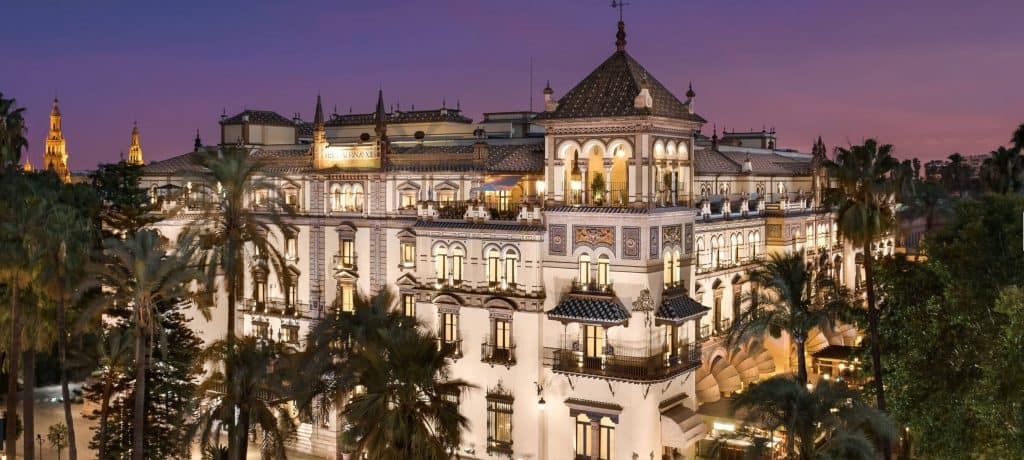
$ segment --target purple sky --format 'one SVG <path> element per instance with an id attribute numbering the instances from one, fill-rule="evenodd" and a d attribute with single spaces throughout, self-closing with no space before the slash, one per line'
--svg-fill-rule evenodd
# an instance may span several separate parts
<path id="1" fill-rule="evenodd" d="M 0 43 L 4 51 L 0 90 L 28 109 L 30 158 L 40 164 L 50 102 L 55 93 L 60 97 L 72 170 L 90 169 L 98 162 L 116 161 L 129 144 L 132 120 L 139 122 L 147 162 L 189 151 L 197 127 L 206 143 L 217 142 L 217 118 L 225 107 L 230 115 L 245 108 L 270 109 L 311 119 L 317 92 L 322 93 L 327 110 L 371 112 L 378 84 L 383 86 L 387 103 L 430 108 L 460 100 L 466 113 L 478 121 L 482 112 L 526 109 L 529 103 L 529 60 L 534 58 L 534 108 L 542 107 L 541 90 L 548 79 L 559 97 L 613 51 L 616 13 L 605 0 L 555 2 L 538 0 L 397 2 L 380 0 L 372 2 L 114 2 L 17 1 L 4 6 Z M 840 2 L 813 0 L 761 1 L 687 0 L 632 0 L 625 13 L 629 52 L 680 97 L 692 79 L 698 112 L 721 129 L 777 128 L 780 146 L 808 149 L 819 134 L 830 147 L 871 137 L 896 145 L 898 156 L 931 159 L 955 152 L 981 154 L 1007 142 L 1015 126 L 1023 122 L 1021 87 L 1024 76 L 1024 1 L 981 1 L 909 0 Z"/>

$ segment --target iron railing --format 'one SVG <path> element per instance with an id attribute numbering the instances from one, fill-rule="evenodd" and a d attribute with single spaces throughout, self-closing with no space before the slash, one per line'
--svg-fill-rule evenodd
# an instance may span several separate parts
<path id="1" fill-rule="evenodd" d="M 515 344 L 511 344 L 507 346 L 502 347 L 488 341 L 481 344 L 481 362 L 490 364 L 494 364 L 510 366 L 516 364 L 515 351 Z"/>
<path id="2" fill-rule="evenodd" d="M 620 380 L 637 381 L 663 381 L 700 366 L 701 362 L 701 350 L 699 346 L 689 344 L 673 350 L 664 347 L 660 347 L 649 352 L 629 353 L 616 352 L 614 346 L 606 347 L 605 353 L 589 356 L 578 350 L 562 348 L 549 348 L 551 368 L 555 372 L 587 375 Z"/>

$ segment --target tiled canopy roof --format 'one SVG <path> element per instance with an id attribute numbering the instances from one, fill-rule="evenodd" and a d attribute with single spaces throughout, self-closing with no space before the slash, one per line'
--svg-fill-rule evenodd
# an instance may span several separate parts
<path id="1" fill-rule="evenodd" d="M 613 296 L 576 294 L 571 293 L 565 296 L 557 306 L 547 312 L 549 319 L 572 322 L 597 323 L 615 325 L 627 322 L 632 314 Z"/>
<path id="2" fill-rule="evenodd" d="M 294 121 L 272 111 L 252 110 L 245 110 L 245 111 L 220 121 L 221 125 L 228 124 L 239 124 L 243 123 L 243 117 L 247 116 L 249 124 L 280 126 L 292 127 L 297 125 Z"/>
<path id="3" fill-rule="evenodd" d="M 629 54 L 624 51 L 616 51 L 589 75 L 559 99 L 556 110 L 539 114 L 536 119 L 554 119 L 635 116 L 647 115 L 705 122 L 703 118 L 688 111 L 686 106 Z M 641 89 L 641 83 L 645 78 L 653 103 L 651 108 L 634 108 L 634 101 Z"/>
<path id="4" fill-rule="evenodd" d="M 673 294 L 668 293 L 659 306 L 655 314 L 656 319 L 674 322 L 683 321 L 706 313 L 710 309 L 691 298 L 683 292 Z"/>
<path id="5" fill-rule="evenodd" d="M 695 175 L 722 174 L 741 174 L 743 163 L 749 158 L 752 166 L 751 175 L 768 175 L 781 176 L 804 175 L 808 174 L 810 170 L 811 155 L 801 154 L 789 154 L 783 155 L 771 150 L 745 148 L 725 146 L 719 146 L 714 149 L 709 147 L 696 150 L 694 154 Z"/>

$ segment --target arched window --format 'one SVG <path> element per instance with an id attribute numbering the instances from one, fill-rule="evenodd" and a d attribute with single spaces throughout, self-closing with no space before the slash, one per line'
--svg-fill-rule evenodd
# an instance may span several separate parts
<path id="1" fill-rule="evenodd" d="M 505 280 L 509 288 L 514 288 L 517 284 L 517 273 L 518 253 L 512 250 L 507 250 L 505 254 L 504 265 Z"/>
<path id="2" fill-rule="evenodd" d="M 665 250 L 663 257 L 664 262 L 663 277 L 664 283 L 666 288 L 672 286 L 674 279 L 674 260 L 672 252 L 669 250 Z"/>
<path id="3" fill-rule="evenodd" d="M 707 261 L 707 256 L 705 253 L 705 246 L 703 238 L 698 238 L 696 242 L 697 262 L 699 266 L 703 266 Z"/>
<path id="4" fill-rule="evenodd" d="M 575 438 L 575 450 L 576 458 L 592 458 L 592 446 L 591 419 L 584 413 L 580 413 L 575 420 L 576 431 Z"/>
<path id="5" fill-rule="evenodd" d="M 589 285 L 591 278 L 591 259 L 590 255 L 586 254 L 582 254 L 579 258 L 579 267 L 578 282 L 582 285 Z"/>
<path id="6" fill-rule="evenodd" d="M 343 200 L 342 202 L 341 185 L 336 183 L 331 185 L 331 211 L 341 211 L 345 206 Z"/>
<path id="7" fill-rule="evenodd" d="M 735 263 L 739 263 L 741 258 L 741 251 L 743 243 L 742 233 L 734 233 L 731 238 L 731 242 L 733 262 Z"/>
<path id="8" fill-rule="evenodd" d="M 487 270 L 488 282 L 490 286 L 497 286 L 500 282 L 500 258 L 498 249 L 492 247 L 487 254 Z"/>
<path id="9" fill-rule="evenodd" d="M 750 235 L 749 242 L 750 248 L 749 252 L 752 259 L 758 257 L 758 251 L 760 243 L 760 236 L 759 231 L 753 231 Z"/>
<path id="10" fill-rule="evenodd" d="M 464 257 L 465 256 L 464 251 L 461 247 L 456 247 L 452 249 L 452 278 L 454 283 L 459 284 L 463 279 Z"/>
<path id="11" fill-rule="evenodd" d="M 447 258 L 447 249 L 443 246 L 437 246 L 434 251 L 434 260 L 436 277 L 439 284 L 445 283 L 447 276 L 448 269 Z"/>
<path id="12" fill-rule="evenodd" d="M 682 274 L 681 255 L 678 249 L 674 251 L 672 256 L 673 260 L 673 284 L 678 285 L 682 283 Z"/>
<path id="13" fill-rule="evenodd" d="M 349 211 L 351 208 L 351 185 L 345 183 L 341 188 L 342 197 L 341 200 L 341 206 L 340 210 L 345 211 Z"/>
<path id="14" fill-rule="evenodd" d="M 714 236 L 711 240 L 711 266 L 717 268 L 720 263 L 720 255 L 721 245 L 720 236 Z"/>
<path id="15" fill-rule="evenodd" d="M 352 185 L 353 200 L 352 207 L 353 211 L 359 212 L 363 212 L 364 193 L 362 184 L 356 184 Z"/>
<path id="16" fill-rule="evenodd" d="M 615 428 L 615 423 L 608 417 L 602 417 L 600 421 L 598 438 L 599 446 L 598 458 L 602 460 L 609 460 L 613 458 L 615 447 L 615 438 L 614 434 Z"/>
<path id="17" fill-rule="evenodd" d="M 597 278 L 597 284 L 601 287 L 606 287 L 609 283 L 609 267 L 610 263 L 609 259 L 606 255 L 602 255 L 598 257 Z"/>

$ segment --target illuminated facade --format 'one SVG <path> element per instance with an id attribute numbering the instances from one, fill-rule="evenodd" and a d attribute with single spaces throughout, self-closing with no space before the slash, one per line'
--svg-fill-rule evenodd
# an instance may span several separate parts
<path id="1" fill-rule="evenodd" d="M 280 179 L 278 189 L 252 191 L 251 207 L 277 197 L 294 209 L 295 233 L 277 235 L 296 282 L 284 287 L 264 268 L 247 271 L 237 330 L 302 346 L 309 327 L 327 312 L 353 309 L 352 296 L 389 288 L 396 296 L 396 308 L 419 319 L 438 334 L 438 346 L 454 349 L 453 374 L 478 388 L 460 396 L 460 410 L 472 421 L 460 450 L 461 458 L 605 459 L 694 458 L 699 441 L 728 426 L 717 411 L 731 394 L 764 377 L 794 369 L 796 358 L 789 338 L 770 339 L 760 348 L 726 349 L 722 339 L 750 290 L 748 275 L 767 254 L 798 251 L 813 265 L 854 287 L 860 276 L 854 251 L 839 241 L 830 214 L 822 210 L 825 146 L 819 139 L 808 154 L 776 147 L 774 131 L 704 135 L 692 87 L 681 100 L 625 51 L 625 31 L 620 22 L 615 52 L 561 98 L 545 87 L 543 112 L 492 112 L 475 124 L 456 108 L 387 110 L 379 91 L 374 112 L 325 115 L 318 95 L 312 123 L 266 111 L 249 110 L 220 120 L 221 143 L 248 146 Z M 190 157 L 215 153 L 216 147 L 197 146 L 195 151 L 146 165 L 144 181 L 156 201 L 185 211 L 158 225 L 172 237 L 190 222 L 190 204 L 203 197 L 181 174 L 194 167 Z M 338 421 L 305 418 L 300 427 L 295 449 L 334 457 Z M 856 345 L 856 329 L 817 331 L 807 344 L 809 355 L 834 345 Z M 225 330 L 226 312 L 218 308 L 212 321 L 195 320 L 205 340 L 218 339 Z M 879 252 L 892 252 L 890 243 L 878 247 Z"/>

